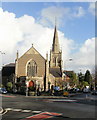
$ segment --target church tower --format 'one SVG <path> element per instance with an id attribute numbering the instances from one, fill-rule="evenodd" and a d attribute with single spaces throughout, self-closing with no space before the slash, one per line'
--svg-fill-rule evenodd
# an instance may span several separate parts
<path id="1" fill-rule="evenodd" d="M 62 50 L 61 52 L 59 42 L 58 35 L 57 29 L 55 24 L 54 35 L 53 39 L 52 50 L 50 52 L 50 68 L 58 68 L 62 69 Z"/>

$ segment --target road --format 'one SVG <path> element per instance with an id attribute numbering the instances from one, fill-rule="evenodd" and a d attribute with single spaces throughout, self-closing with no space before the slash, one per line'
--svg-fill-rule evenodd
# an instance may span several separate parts
<path id="1" fill-rule="evenodd" d="M 85 118 L 85 120 L 88 118 L 95 119 L 95 114 L 96 106 L 94 97 L 92 97 L 89 95 L 85 95 L 74 97 L 67 98 L 63 97 L 58 98 L 40 97 L 42 96 L 37 97 L 33 97 L 33 96 L 28 97 L 20 95 L 1 95 L 2 101 L 2 105 L 4 112 L 3 110 L 2 116 L 2 120 L 29 120 L 27 119 L 36 120 L 43 120 L 45 118 L 49 120 L 68 120 L 68 118 Z"/>

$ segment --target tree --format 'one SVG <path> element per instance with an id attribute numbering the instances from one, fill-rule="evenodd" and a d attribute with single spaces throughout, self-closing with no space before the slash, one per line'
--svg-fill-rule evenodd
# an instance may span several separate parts
<path id="1" fill-rule="evenodd" d="M 78 79 L 79 83 L 77 87 L 81 89 L 83 89 L 84 84 L 83 86 L 84 80 L 84 73 L 83 75 L 81 71 L 79 74 L 78 72 Z"/>
<path id="2" fill-rule="evenodd" d="M 85 74 L 84 81 L 88 82 L 90 86 L 92 79 L 92 77 L 89 70 L 87 70 Z"/>
<path id="3" fill-rule="evenodd" d="M 84 80 L 84 76 L 81 71 L 78 75 L 78 78 L 79 82 L 83 82 Z"/>
<path id="4" fill-rule="evenodd" d="M 75 86 L 78 84 L 78 79 L 76 73 L 73 71 L 72 70 L 69 74 L 70 80 L 70 86 L 74 87 Z"/>
<path id="5" fill-rule="evenodd" d="M 95 86 L 94 84 L 96 91 L 97 89 L 97 63 L 95 66 L 95 79 L 94 77 L 95 81 L 94 79 L 95 83 L 94 82 Z M 96 55 L 96 57 L 97 57 L 97 56 Z"/>
<path id="6" fill-rule="evenodd" d="M 82 87 L 85 88 L 87 86 L 89 86 L 89 83 L 85 81 L 82 82 Z"/>

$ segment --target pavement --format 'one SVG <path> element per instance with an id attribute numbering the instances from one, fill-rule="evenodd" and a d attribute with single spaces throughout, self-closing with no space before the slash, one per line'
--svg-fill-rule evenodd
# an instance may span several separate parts
<path id="1" fill-rule="evenodd" d="M 79 95 L 83 94 L 81 93 L 71 93 L 67 96 L 25 96 L 28 97 L 38 98 L 42 98 L 51 99 L 49 98 L 54 99 L 67 98 Z"/>

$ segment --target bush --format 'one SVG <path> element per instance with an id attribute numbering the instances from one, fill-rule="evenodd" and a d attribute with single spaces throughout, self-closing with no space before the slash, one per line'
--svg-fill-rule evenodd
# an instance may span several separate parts
<path id="1" fill-rule="evenodd" d="M 29 87 L 29 89 L 28 87 L 29 91 L 35 91 L 37 89 L 34 87 Z"/>
<path id="2" fill-rule="evenodd" d="M 12 91 L 13 84 L 10 82 L 8 82 L 7 85 L 7 89 L 9 92 L 13 92 Z"/>
<path id="3" fill-rule="evenodd" d="M 5 86 L 2 84 L 0 84 L 0 88 L 3 88 Z"/>

